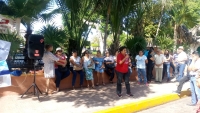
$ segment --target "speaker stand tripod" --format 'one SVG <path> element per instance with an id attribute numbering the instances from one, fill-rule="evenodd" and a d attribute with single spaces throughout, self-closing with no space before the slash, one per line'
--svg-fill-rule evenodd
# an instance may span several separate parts
<path id="1" fill-rule="evenodd" d="M 21 98 L 23 98 L 23 97 L 33 86 L 34 90 L 33 89 L 34 96 L 36 94 L 38 98 L 38 99 L 40 102 L 39 93 L 42 94 L 42 93 L 38 87 L 35 82 L 36 73 L 35 72 L 36 71 L 35 68 L 35 66 L 38 64 L 35 59 L 34 65 L 34 79 L 32 85 L 22 94 Z"/>

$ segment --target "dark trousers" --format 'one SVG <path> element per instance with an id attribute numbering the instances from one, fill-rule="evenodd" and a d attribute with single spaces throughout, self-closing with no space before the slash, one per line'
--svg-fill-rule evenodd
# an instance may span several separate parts
<path id="1" fill-rule="evenodd" d="M 111 76 L 110 77 L 109 81 L 113 81 L 114 75 L 114 68 L 109 68 L 111 69 L 107 68 L 105 71 L 107 75 Z"/>
<path id="2" fill-rule="evenodd" d="M 177 92 L 180 93 L 185 82 L 189 81 L 190 79 L 190 77 L 188 76 L 184 76 L 180 79 L 179 84 L 177 88 Z"/>
<path id="3" fill-rule="evenodd" d="M 153 70 L 153 66 L 155 65 L 151 64 L 148 64 L 147 67 L 147 81 L 151 81 L 151 80 L 153 76 L 152 72 Z"/>
<path id="4" fill-rule="evenodd" d="M 70 75 L 70 71 L 69 70 L 65 72 L 62 72 L 57 69 L 55 69 L 56 81 L 55 80 L 56 84 L 56 87 L 59 88 L 60 82 L 61 80 L 69 76 Z"/>
<path id="5" fill-rule="evenodd" d="M 130 76 L 130 72 L 124 73 L 119 72 L 115 70 L 117 77 L 117 94 L 121 94 L 122 86 L 121 82 L 122 83 L 123 76 L 124 78 L 125 84 L 127 92 L 125 93 L 130 94 L 131 93 L 130 90 L 130 85 L 129 80 Z"/>
<path id="6" fill-rule="evenodd" d="M 84 74 L 83 70 L 78 71 L 74 70 L 73 71 L 73 67 L 70 67 L 70 71 L 73 73 L 72 82 L 72 86 L 74 86 L 75 85 L 77 73 L 80 75 L 80 85 L 83 85 L 84 78 Z"/>
<path id="7" fill-rule="evenodd" d="M 173 63 L 171 61 L 170 64 L 171 69 L 172 67 L 173 73 L 174 75 L 175 73 L 175 67 Z"/>

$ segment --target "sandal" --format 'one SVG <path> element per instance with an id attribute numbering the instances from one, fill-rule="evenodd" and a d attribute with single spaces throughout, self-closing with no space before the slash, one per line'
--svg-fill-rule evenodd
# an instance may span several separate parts
<path id="1" fill-rule="evenodd" d="M 96 83 L 96 86 L 99 86 L 99 83 Z"/>
<path id="2" fill-rule="evenodd" d="M 105 87 L 105 83 L 103 82 L 102 83 Z"/>
<path id="3" fill-rule="evenodd" d="M 93 84 L 92 89 L 95 89 L 95 86 Z"/>
<path id="4" fill-rule="evenodd" d="M 88 84 L 87 88 L 90 88 Z"/>

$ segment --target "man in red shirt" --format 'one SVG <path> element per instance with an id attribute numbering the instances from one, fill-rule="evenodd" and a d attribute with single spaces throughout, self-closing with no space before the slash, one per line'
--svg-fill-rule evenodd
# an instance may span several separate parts
<path id="1" fill-rule="evenodd" d="M 124 47 L 120 47 L 119 50 L 120 53 L 117 56 L 117 64 L 115 69 L 117 77 L 117 94 L 120 98 L 121 96 L 122 98 L 121 89 L 122 78 L 124 78 L 125 83 L 127 92 L 126 92 L 128 96 L 132 96 L 130 97 L 134 96 L 131 94 L 130 88 L 129 77 L 130 79 L 129 64 L 129 56 L 126 52 L 126 47 L 122 46 Z"/>

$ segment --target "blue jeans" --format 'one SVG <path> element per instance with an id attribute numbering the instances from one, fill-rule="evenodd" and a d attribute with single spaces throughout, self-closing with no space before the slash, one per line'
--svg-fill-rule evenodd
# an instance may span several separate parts
<path id="1" fill-rule="evenodd" d="M 184 71 L 186 64 L 178 64 L 178 68 L 177 66 L 179 73 L 180 74 L 178 74 L 176 79 L 178 80 L 176 81 L 180 81 L 180 80 L 184 75 Z"/>
<path id="2" fill-rule="evenodd" d="M 196 78 L 194 77 L 190 77 L 190 84 L 191 94 L 192 100 L 192 104 L 196 104 L 198 101 L 199 98 L 200 100 L 200 90 L 197 85 L 196 82 Z"/>
<path id="3" fill-rule="evenodd" d="M 77 73 L 80 75 L 80 85 L 83 85 L 84 78 L 84 74 L 83 70 L 78 71 L 74 70 L 73 71 L 73 67 L 70 67 L 70 71 L 73 73 L 72 82 L 72 86 L 75 86 L 76 79 Z"/>
<path id="4" fill-rule="evenodd" d="M 61 80 L 69 76 L 70 75 L 70 71 L 69 70 L 65 72 L 62 72 L 57 69 L 55 69 L 56 81 L 55 80 L 56 84 L 56 87 L 59 88 L 60 82 Z"/>
<path id="5" fill-rule="evenodd" d="M 142 75 L 144 79 L 144 83 L 146 84 L 147 83 L 146 70 L 147 69 L 143 69 L 137 68 L 137 71 L 140 84 L 142 81 Z"/>
<path id="6" fill-rule="evenodd" d="M 162 79 L 164 79 L 164 75 L 166 74 L 167 75 L 167 79 L 170 79 L 170 63 L 164 63 L 163 74 Z"/>
<path id="7" fill-rule="evenodd" d="M 117 77 L 117 94 L 121 94 L 122 90 L 122 79 L 124 79 L 126 88 L 126 93 L 129 94 L 131 93 L 130 88 L 129 77 L 130 79 L 130 72 L 124 73 L 119 72 L 115 70 Z"/>

